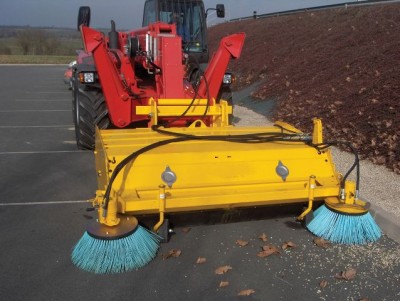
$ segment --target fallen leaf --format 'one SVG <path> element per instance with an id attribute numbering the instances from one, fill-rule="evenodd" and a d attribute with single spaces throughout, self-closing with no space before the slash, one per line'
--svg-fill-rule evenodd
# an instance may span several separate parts
<path id="1" fill-rule="evenodd" d="M 237 244 L 241 247 L 243 247 L 247 245 L 248 245 L 249 242 L 247 241 L 241 240 L 237 240 L 236 243 Z"/>
<path id="2" fill-rule="evenodd" d="M 285 250 L 289 248 L 294 248 L 298 246 L 294 243 L 290 241 L 287 242 L 284 242 L 282 246 L 282 249 Z"/>
<path id="3" fill-rule="evenodd" d="M 262 234 L 258 237 L 258 238 L 264 242 L 266 242 L 268 239 L 266 234 L 264 233 Z"/>
<path id="4" fill-rule="evenodd" d="M 364 298 L 364 297 L 358 300 L 359 301 L 370 301 L 368 298 Z"/>
<path id="5" fill-rule="evenodd" d="M 314 238 L 314 240 L 313 240 L 316 245 L 323 248 L 327 248 L 331 246 L 330 242 L 322 238 Z"/>
<path id="6" fill-rule="evenodd" d="M 355 278 L 357 273 L 355 269 L 351 268 L 348 268 L 348 269 L 337 274 L 335 276 L 336 279 L 341 279 L 349 281 L 354 279 Z"/>
<path id="7" fill-rule="evenodd" d="M 384 123 L 387 128 L 391 127 L 393 122 L 392 120 L 385 120 Z"/>
<path id="8" fill-rule="evenodd" d="M 262 247 L 263 251 L 262 251 L 257 254 L 257 256 L 262 258 L 267 257 L 273 254 L 279 254 L 280 252 L 278 248 L 276 246 L 272 245 L 266 245 Z"/>
<path id="9" fill-rule="evenodd" d="M 182 232 L 187 233 L 191 231 L 191 228 L 190 227 L 186 227 L 182 229 Z"/>
<path id="10" fill-rule="evenodd" d="M 238 293 L 238 296 L 248 296 L 255 293 L 255 290 L 253 289 L 245 289 L 247 290 L 243 290 Z"/>
<path id="11" fill-rule="evenodd" d="M 319 285 L 321 289 L 324 289 L 327 285 L 328 284 L 327 280 L 322 280 Z"/>
<path id="12" fill-rule="evenodd" d="M 274 245 L 265 245 L 261 248 L 265 251 L 271 251 L 276 253 L 280 253 L 278 248 Z"/>
<path id="13" fill-rule="evenodd" d="M 367 90 L 367 88 L 363 87 L 359 90 L 359 92 L 357 93 L 361 94 Z"/>
<path id="14" fill-rule="evenodd" d="M 206 262 L 206 258 L 200 257 L 199 257 L 196 262 L 198 264 L 202 264 Z"/>
<path id="15" fill-rule="evenodd" d="M 172 257 L 176 258 L 180 256 L 182 252 L 180 249 L 171 249 L 168 253 L 168 254 L 163 256 L 164 261 L 165 260 L 171 257 Z"/>
<path id="16" fill-rule="evenodd" d="M 229 286 L 229 282 L 227 281 L 221 281 L 219 285 L 220 289 L 221 288 Z"/>
<path id="17" fill-rule="evenodd" d="M 218 268 L 215 270 L 215 274 L 220 275 L 227 273 L 228 271 L 232 269 L 232 267 L 228 265 L 224 266 L 222 266 Z"/>

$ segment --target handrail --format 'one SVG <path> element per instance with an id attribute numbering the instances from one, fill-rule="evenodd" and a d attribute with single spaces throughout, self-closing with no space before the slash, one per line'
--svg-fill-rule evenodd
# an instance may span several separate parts
<path id="1" fill-rule="evenodd" d="M 277 17 L 286 15 L 290 15 L 300 13 L 309 12 L 328 9 L 338 8 L 345 7 L 345 8 L 355 6 L 364 6 L 382 4 L 393 3 L 400 2 L 400 0 L 377 0 L 373 1 L 363 0 L 365 1 L 349 2 L 345 2 L 343 3 L 326 5 L 307 8 L 296 9 L 292 10 L 275 12 L 263 14 L 257 15 L 259 14 L 254 14 L 251 16 L 237 18 L 231 19 L 228 22 L 242 21 L 243 20 L 263 18 L 272 17 Z"/>

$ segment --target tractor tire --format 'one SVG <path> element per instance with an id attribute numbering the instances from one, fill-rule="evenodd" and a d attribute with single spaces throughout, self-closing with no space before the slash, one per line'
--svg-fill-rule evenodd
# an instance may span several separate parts
<path id="1" fill-rule="evenodd" d="M 108 113 L 108 109 L 101 89 L 94 87 L 89 87 L 76 82 L 73 92 L 73 117 L 75 128 L 75 133 L 77 145 L 78 148 L 84 150 L 93 150 L 95 145 L 95 130 L 96 126 L 102 129 L 109 128 L 111 124 Z"/>

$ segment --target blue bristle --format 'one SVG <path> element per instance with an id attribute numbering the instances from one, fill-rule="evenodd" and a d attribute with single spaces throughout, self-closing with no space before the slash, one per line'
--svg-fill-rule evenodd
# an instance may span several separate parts
<path id="1" fill-rule="evenodd" d="M 381 230 L 374 220 L 370 213 L 367 213 L 363 215 L 348 215 L 335 212 L 323 205 L 314 212 L 314 217 L 307 226 L 310 232 L 317 236 L 335 243 L 350 244 L 364 244 L 378 240 L 381 236 Z"/>
<path id="2" fill-rule="evenodd" d="M 134 270 L 142 267 L 149 263 L 156 255 L 159 247 L 160 237 L 144 228 L 139 226 L 137 230 L 132 234 L 124 238 L 112 240 L 107 240 L 97 239 L 91 236 L 86 231 L 73 249 L 71 257 L 73 263 L 78 267 L 84 270 L 98 274 L 117 273 Z"/>

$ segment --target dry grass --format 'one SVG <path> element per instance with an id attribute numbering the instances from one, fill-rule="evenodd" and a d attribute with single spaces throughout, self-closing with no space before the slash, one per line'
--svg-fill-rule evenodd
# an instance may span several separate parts
<path id="1" fill-rule="evenodd" d="M 44 56 L 36 55 L 0 55 L 0 64 L 67 64 L 75 59 L 75 56 L 58 56 L 42 55 Z"/>

